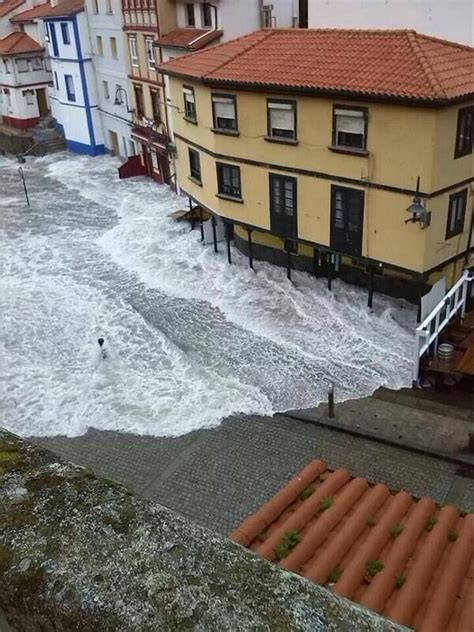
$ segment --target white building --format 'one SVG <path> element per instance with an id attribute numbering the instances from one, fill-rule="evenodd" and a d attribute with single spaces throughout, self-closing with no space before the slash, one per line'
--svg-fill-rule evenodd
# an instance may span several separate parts
<path id="1" fill-rule="evenodd" d="M 93 64 L 93 51 L 87 18 L 84 8 L 84 0 L 64 0 L 58 4 L 53 0 L 54 6 L 48 7 L 40 14 L 47 31 L 48 48 L 53 74 L 53 86 L 50 90 L 49 96 L 51 105 L 51 111 L 57 126 L 65 136 L 67 148 L 72 152 L 94 155 L 106 152 L 103 134 L 98 93 Z"/>
<path id="2" fill-rule="evenodd" d="M 135 147 L 130 137 L 132 121 L 131 106 L 129 99 L 127 54 L 122 26 L 122 13 L 120 0 L 86 0 L 85 4 L 93 51 L 93 65 L 97 88 L 99 109 L 105 147 L 114 155 L 125 157 L 135 154 Z"/>
<path id="3" fill-rule="evenodd" d="M 474 41 L 474 4 L 472 0 L 305 0 L 309 2 L 308 13 L 308 25 L 312 28 L 403 28 L 416 30 L 417 32 L 472 46 Z"/>

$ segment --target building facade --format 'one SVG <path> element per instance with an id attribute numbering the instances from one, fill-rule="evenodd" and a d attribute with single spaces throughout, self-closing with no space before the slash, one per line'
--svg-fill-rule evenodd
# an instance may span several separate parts
<path id="1" fill-rule="evenodd" d="M 122 14 L 120 2 L 110 0 L 86 0 L 85 6 L 93 51 L 93 65 L 97 89 L 99 110 L 105 146 L 112 155 L 120 156 L 124 158 L 135 155 L 136 150 L 131 137 L 132 117 L 128 91 L 128 52 L 125 46 L 125 40 L 122 28 Z"/>
<path id="2" fill-rule="evenodd" d="M 413 29 L 421 33 L 472 46 L 474 42 L 474 5 L 471 0 L 311 0 L 307 0 L 308 6 L 308 23 L 310 28 L 377 28 L 381 29 L 394 28 Z"/>
<path id="3" fill-rule="evenodd" d="M 63 2 L 47 8 L 40 14 L 47 36 L 48 49 L 53 77 L 53 83 L 49 94 L 52 115 L 58 128 L 64 135 L 68 149 L 73 152 L 91 155 L 100 154 L 106 152 L 102 128 L 99 99 L 93 64 L 93 51 L 89 28 L 83 0 L 63 0 Z"/>
<path id="4" fill-rule="evenodd" d="M 404 31 L 263 30 L 221 46 L 162 64 L 163 73 L 169 74 L 177 154 L 176 167 L 179 188 L 218 222 L 224 222 L 229 238 L 252 259 L 256 257 L 293 268 L 302 268 L 330 278 L 336 276 L 415 301 L 437 277 L 446 276 L 449 285 L 458 278 L 472 251 L 472 166 L 473 104 L 472 49 Z"/>

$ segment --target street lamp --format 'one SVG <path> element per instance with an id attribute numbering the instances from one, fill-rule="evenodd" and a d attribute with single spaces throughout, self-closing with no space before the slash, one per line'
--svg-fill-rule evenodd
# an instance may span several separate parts
<path id="1" fill-rule="evenodd" d="M 416 191 L 413 200 L 412 204 L 406 209 L 411 215 L 410 219 L 405 220 L 405 223 L 414 223 L 419 222 L 421 228 L 425 228 L 429 226 L 431 221 L 431 213 L 423 206 L 420 194 L 419 193 L 420 178 L 418 175 L 417 182 Z"/>
<path id="2" fill-rule="evenodd" d="M 114 105 L 119 106 L 123 104 L 123 101 L 120 96 L 122 93 L 126 96 L 125 97 L 127 112 L 130 113 L 134 113 L 135 109 L 129 107 L 128 93 L 127 92 L 123 87 L 119 86 L 118 86 L 116 90 L 115 96 Z"/>

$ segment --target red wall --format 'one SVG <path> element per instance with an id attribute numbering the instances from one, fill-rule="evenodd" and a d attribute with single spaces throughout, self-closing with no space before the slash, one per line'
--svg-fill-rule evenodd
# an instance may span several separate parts
<path id="1" fill-rule="evenodd" d="M 38 123 L 41 118 L 37 117 L 26 119 L 20 119 L 12 117 L 4 116 L 2 118 L 3 124 L 22 130 L 26 130 L 32 127 Z"/>

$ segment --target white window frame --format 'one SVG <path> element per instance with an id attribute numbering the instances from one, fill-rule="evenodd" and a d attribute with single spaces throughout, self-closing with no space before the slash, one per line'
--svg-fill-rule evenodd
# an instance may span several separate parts
<path id="1" fill-rule="evenodd" d="M 139 67 L 138 48 L 137 40 L 136 36 L 129 36 L 128 40 L 129 42 L 129 50 L 130 54 L 131 64 L 134 67 Z"/>
<path id="2" fill-rule="evenodd" d="M 16 64 L 18 73 L 24 73 L 29 71 L 29 66 L 28 59 L 22 58 L 18 58 L 16 59 L 15 60 Z M 25 69 L 21 69 L 20 63 L 24 62 L 22 63 L 24 63 L 26 67 L 23 68 Z"/>
<path id="3" fill-rule="evenodd" d="M 224 131 L 237 132 L 237 117 L 236 98 L 232 95 L 227 96 L 219 94 L 211 94 L 213 114 L 213 121 L 214 129 Z M 226 124 L 226 121 L 232 121 L 232 123 Z"/>
<path id="4" fill-rule="evenodd" d="M 193 89 L 185 86 L 183 86 L 183 93 L 184 105 L 185 113 L 184 111 L 185 118 L 194 122 L 197 121 L 197 112 L 195 98 L 195 94 Z M 188 109 L 189 111 L 188 104 L 193 104 L 194 115 L 190 115 Z"/>
<path id="5" fill-rule="evenodd" d="M 283 101 L 268 99 L 267 103 L 268 123 L 268 138 L 285 141 L 296 141 L 297 137 L 296 122 L 296 101 Z"/>
<path id="6" fill-rule="evenodd" d="M 111 55 L 112 59 L 117 60 L 118 58 L 118 42 L 116 37 L 112 36 L 110 38 L 110 47 Z M 114 47 L 112 43 L 113 41 L 115 42 L 115 46 Z M 115 47 L 115 52 L 114 50 Z"/>
<path id="7" fill-rule="evenodd" d="M 108 81 L 104 80 L 102 82 L 103 92 L 105 100 L 110 100 L 110 94 Z"/>
<path id="8" fill-rule="evenodd" d="M 366 114 L 364 110 L 356 109 L 343 108 L 335 106 L 334 111 L 334 126 L 335 126 L 333 143 L 335 147 L 355 151 L 364 151 L 366 148 Z M 340 134 L 350 134 L 354 136 L 359 136 L 361 140 L 361 144 L 349 144 L 340 141 Z"/>
<path id="9" fill-rule="evenodd" d="M 26 104 L 31 106 L 35 104 L 35 94 L 34 90 L 25 90 L 23 93 L 24 96 L 26 101 Z"/>
<path id="10" fill-rule="evenodd" d="M 71 74 L 65 74 L 64 79 L 66 90 L 66 95 L 68 102 L 77 102 L 77 94 L 76 94 L 74 78 Z"/>
<path id="11" fill-rule="evenodd" d="M 6 74 L 10 74 L 11 72 L 10 60 L 6 59 L 3 60 L 5 72 Z"/>
<path id="12" fill-rule="evenodd" d="M 146 36 L 145 39 L 145 45 L 147 56 L 148 70 L 156 70 L 156 59 L 154 45 L 153 47 L 154 42 L 153 38 Z"/>
<path id="13" fill-rule="evenodd" d="M 99 57 L 103 57 L 104 55 L 103 41 L 103 37 L 97 34 L 96 39 L 97 54 Z"/>

